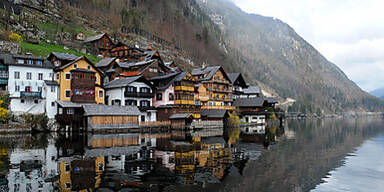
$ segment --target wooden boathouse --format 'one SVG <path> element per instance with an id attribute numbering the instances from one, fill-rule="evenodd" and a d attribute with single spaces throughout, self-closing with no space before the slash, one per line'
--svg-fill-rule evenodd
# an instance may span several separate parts
<path id="1" fill-rule="evenodd" d="M 111 106 L 95 104 L 89 104 L 83 106 L 84 110 L 84 116 L 86 124 L 88 131 L 96 132 L 101 131 L 106 131 L 110 130 L 117 131 L 122 131 L 128 129 L 139 129 L 139 117 L 140 113 L 139 109 L 135 106 Z"/>

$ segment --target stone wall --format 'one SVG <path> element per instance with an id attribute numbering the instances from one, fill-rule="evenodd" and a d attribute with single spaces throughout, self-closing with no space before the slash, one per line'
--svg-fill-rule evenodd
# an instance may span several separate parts
<path id="1" fill-rule="evenodd" d="M 0 41 L 0 52 L 3 52 L 15 54 L 19 54 L 21 53 L 21 49 L 20 44 L 16 43 L 14 43 L 6 41 Z"/>

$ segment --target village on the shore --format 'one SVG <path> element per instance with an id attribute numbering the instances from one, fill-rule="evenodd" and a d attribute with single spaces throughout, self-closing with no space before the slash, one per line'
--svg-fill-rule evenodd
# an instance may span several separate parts
<path id="1" fill-rule="evenodd" d="M 13 115 L 31 114 L 36 115 L 43 114 L 58 125 L 55 130 L 82 129 L 89 131 L 121 131 L 142 128 L 171 128 L 175 129 L 194 128 L 221 127 L 233 121 L 238 124 L 265 124 L 268 114 L 274 113 L 278 99 L 264 96 L 259 86 L 248 84 L 240 73 L 226 73 L 221 66 L 204 66 L 188 71 L 183 71 L 175 62 L 163 60 L 159 52 L 150 46 L 143 48 L 119 42 L 115 44 L 106 33 L 84 39 L 87 51 L 102 58 L 97 64 L 92 62 L 86 57 L 65 53 L 53 52 L 46 58 L 35 56 L 28 54 L 23 55 L 0 53 L 0 88 L 1 94 L 9 94 L 10 104 L 9 108 Z"/>

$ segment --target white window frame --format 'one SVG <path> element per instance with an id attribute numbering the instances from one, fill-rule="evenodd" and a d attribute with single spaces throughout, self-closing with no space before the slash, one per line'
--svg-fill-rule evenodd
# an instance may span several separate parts
<path id="1" fill-rule="evenodd" d="M 65 74 L 65 80 L 71 80 L 71 73 L 67 72 Z M 67 74 L 69 74 L 69 79 L 67 79 Z"/>

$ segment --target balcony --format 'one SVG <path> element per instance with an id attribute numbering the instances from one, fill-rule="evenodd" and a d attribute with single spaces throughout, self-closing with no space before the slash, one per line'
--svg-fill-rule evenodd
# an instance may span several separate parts
<path id="1" fill-rule="evenodd" d="M 235 106 L 201 106 L 201 109 L 223 109 L 233 111 L 235 110 Z"/>
<path id="2" fill-rule="evenodd" d="M 193 85 L 191 86 L 175 86 L 174 90 L 177 91 L 183 91 L 194 92 L 194 88 Z"/>
<path id="3" fill-rule="evenodd" d="M 21 91 L 20 94 L 20 98 L 26 98 L 41 99 L 42 97 L 42 92 L 31 92 Z"/>
<path id="4" fill-rule="evenodd" d="M 232 90 L 228 88 L 224 89 L 214 88 L 207 88 L 208 91 L 216 92 L 225 93 L 232 93 Z"/>
<path id="5" fill-rule="evenodd" d="M 147 98 L 152 98 L 154 94 L 153 93 L 149 93 L 135 92 L 125 92 L 124 95 L 126 97 L 132 97 Z"/>
<path id="6" fill-rule="evenodd" d="M 215 83 L 226 84 L 230 84 L 229 81 L 225 80 L 218 79 L 214 79 L 211 81 Z"/>

